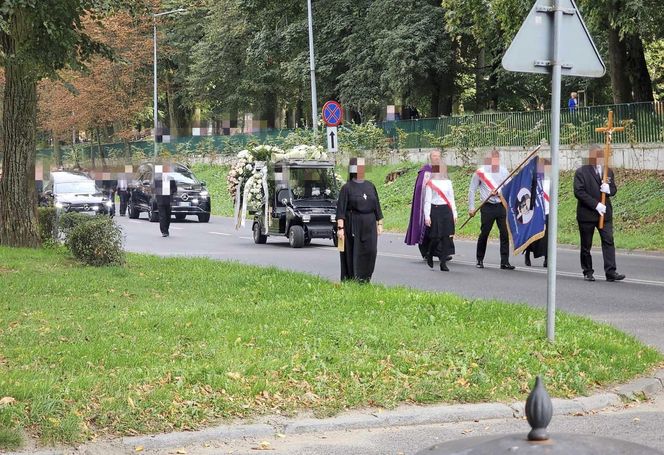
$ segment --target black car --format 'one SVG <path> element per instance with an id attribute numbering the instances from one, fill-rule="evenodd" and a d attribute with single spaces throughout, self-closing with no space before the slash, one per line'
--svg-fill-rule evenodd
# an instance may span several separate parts
<path id="1" fill-rule="evenodd" d="M 181 164 L 170 165 L 170 169 L 166 172 L 167 178 L 175 181 L 177 185 L 177 192 L 173 195 L 171 205 L 173 214 L 177 220 L 183 220 L 189 215 L 197 216 L 199 222 L 208 223 L 210 218 L 211 206 L 210 196 L 204 181 L 199 181 L 187 167 Z M 156 223 L 159 219 L 159 215 L 155 191 L 155 170 L 159 171 L 158 164 L 152 163 L 144 163 L 139 167 L 134 180 L 128 189 L 130 193 L 128 204 L 128 210 L 129 218 L 135 219 L 139 218 L 141 212 L 147 212 L 149 221 Z"/>
<path id="2" fill-rule="evenodd" d="M 287 237 L 291 247 L 298 248 L 310 244 L 313 238 L 331 239 L 336 246 L 337 242 L 336 229 L 336 208 L 339 188 L 335 177 L 333 161 L 299 160 L 283 160 L 268 165 L 267 179 L 268 193 L 260 210 L 254 212 L 253 239 L 256 244 L 264 244 L 270 235 Z"/>
<path id="3" fill-rule="evenodd" d="M 84 173 L 75 171 L 59 171 L 51 173 L 49 182 L 44 186 L 44 190 L 40 200 L 40 205 L 52 205 L 56 208 L 58 213 L 77 212 L 92 215 L 107 215 L 112 216 L 115 214 L 114 203 L 103 192 L 96 184 L 94 180 Z"/>

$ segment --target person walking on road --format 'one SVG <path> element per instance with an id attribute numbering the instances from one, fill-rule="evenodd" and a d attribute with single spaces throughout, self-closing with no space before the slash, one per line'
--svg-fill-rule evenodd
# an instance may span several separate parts
<path id="1" fill-rule="evenodd" d="M 375 186 L 369 181 L 364 180 L 365 167 L 363 158 L 351 158 L 349 166 L 349 181 L 341 188 L 338 200 L 336 217 L 338 241 L 344 246 L 340 254 L 341 270 L 341 281 L 354 280 L 366 283 L 370 282 L 374 271 L 377 254 L 377 239 L 383 229 L 383 216 L 377 192 Z"/>
<path id="2" fill-rule="evenodd" d="M 626 275 L 617 273 L 612 219 L 613 213 L 611 199 L 617 192 L 613 170 L 609 168 L 607 182 L 602 181 L 604 162 L 604 151 L 601 146 L 594 144 L 590 147 L 587 163 L 576 170 L 573 186 L 575 196 L 577 200 L 577 219 L 580 236 L 580 260 L 585 281 L 595 281 L 591 253 L 594 232 L 596 228 L 600 234 L 605 276 L 607 281 L 611 282 L 623 280 Z M 601 215 L 604 215 L 604 227 L 600 229 L 599 224 Z M 601 203 L 601 193 L 606 193 L 606 204 Z"/>
<path id="3" fill-rule="evenodd" d="M 500 236 L 500 268 L 504 270 L 513 270 L 515 267 L 509 263 L 509 240 L 506 219 L 506 211 L 496 189 L 508 178 L 509 174 L 506 168 L 500 164 L 500 153 L 494 148 L 484 159 L 484 164 L 475 171 L 471 179 L 469 193 L 469 213 L 471 217 L 476 214 L 475 205 L 475 194 L 479 188 L 481 200 L 487 202 L 480 208 L 481 218 L 481 230 L 478 238 L 476 252 L 476 268 L 484 268 L 483 260 L 485 256 L 488 238 L 495 222 L 498 227 Z"/>
<path id="4" fill-rule="evenodd" d="M 129 198 L 128 185 L 127 178 L 127 174 L 123 173 L 119 175 L 117 187 L 118 194 L 120 201 L 120 216 L 125 216 L 127 209 L 128 202 Z"/>
<path id="5" fill-rule="evenodd" d="M 164 165 L 163 172 L 156 171 L 155 181 L 155 192 L 158 209 L 160 230 L 163 237 L 168 237 L 171 218 L 171 209 L 172 197 L 177 191 L 177 185 L 175 181 L 168 173 L 168 167 Z"/>
<path id="6" fill-rule="evenodd" d="M 447 174 L 447 169 L 445 163 L 432 165 L 432 173 L 426 184 L 424 208 L 424 215 L 425 223 L 429 230 L 429 244 L 426 258 L 428 267 L 433 268 L 433 256 L 438 255 L 440 262 L 440 271 L 450 271 L 446 264 L 452 249 L 452 237 L 455 232 L 455 226 L 457 219 L 457 213 L 452 183 Z"/>

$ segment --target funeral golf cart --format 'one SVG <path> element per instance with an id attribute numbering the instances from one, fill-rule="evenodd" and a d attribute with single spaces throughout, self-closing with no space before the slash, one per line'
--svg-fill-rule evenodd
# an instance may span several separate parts
<path id="1" fill-rule="evenodd" d="M 265 244 L 268 236 L 286 236 L 291 247 L 298 248 L 308 244 L 315 238 L 332 239 L 336 247 L 336 209 L 339 187 L 335 174 L 333 161 L 297 159 L 284 159 L 276 162 L 269 162 L 263 170 L 264 180 L 264 194 L 262 206 L 254 211 L 253 236 L 255 244 Z"/>

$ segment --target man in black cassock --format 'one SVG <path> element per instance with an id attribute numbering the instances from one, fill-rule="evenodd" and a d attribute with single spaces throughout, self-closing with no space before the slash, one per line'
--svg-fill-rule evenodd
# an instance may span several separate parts
<path id="1" fill-rule="evenodd" d="M 341 281 L 356 280 L 362 282 L 370 282 L 375 266 L 377 254 L 377 237 L 382 233 L 383 223 L 383 216 L 375 186 L 370 182 L 364 180 L 364 160 L 360 158 L 351 158 L 349 168 L 349 181 L 341 188 L 337 206 L 337 234 L 340 242 L 344 243 L 344 250 L 340 253 L 341 271 Z"/>
<path id="2" fill-rule="evenodd" d="M 177 191 L 177 184 L 173 178 L 168 176 L 168 167 L 164 165 L 164 172 L 157 172 L 155 178 L 155 194 L 158 207 L 160 231 L 161 231 L 162 237 L 168 237 L 172 211 L 172 197 Z"/>

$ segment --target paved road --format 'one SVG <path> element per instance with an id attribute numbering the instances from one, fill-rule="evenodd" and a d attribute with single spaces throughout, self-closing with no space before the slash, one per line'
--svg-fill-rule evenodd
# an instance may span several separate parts
<path id="1" fill-rule="evenodd" d="M 597 281 L 593 283 L 583 282 L 577 251 L 571 248 L 560 248 L 558 256 L 557 309 L 591 317 L 595 320 L 610 323 L 664 352 L 664 254 L 654 254 L 617 252 L 618 271 L 626 274 L 628 278 L 622 282 L 609 283 L 603 280 L 601 252 L 598 248 L 594 255 Z M 429 269 L 422 260 L 416 247 L 405 246 L 402 234 L 387 234 L 382 236 L 379 241 L 379 255 L 373 282 L 389 285 L 399 285 L 428 290 L 451 292 L 472 298 L 493 298 L 526 303 L 539 307 L 546 307 L 546 270 L 541 265 L 541 259 L 534 260 L 535 267 L 524 267 L 522 257 L 513 257 L 511 262 L 518 267 L 513 271 L 499 270 L 499 255 L 497 243 L 490 243 L 485 260 L 485 270 L 475 269 L 475 242 L 456 240 L 457 253 L 450 265 L 450 272 Z M 314 240 L 310 246 L 300 249 L 289 248 L 286 238 L 270 237 L 265 245 L 254 245 L 249 225 L 236 232 L 232 219 L 214 216 L 208 224 L 200 224 L 195 221 L 173 222 L 171 226 L 171 236 L 165 239 L 160 236 L 158 224 L 149 222 L 145 219 L 134 220 L 116 217 L 126 234 L 126 250 L 161 255 L 203 256 L 218 259 L 235 260 L 250 264 L 277 266 L 286 269 L 309 273 L 333 280 L 339 280 L 339 257 L 330 240 Z"/>

